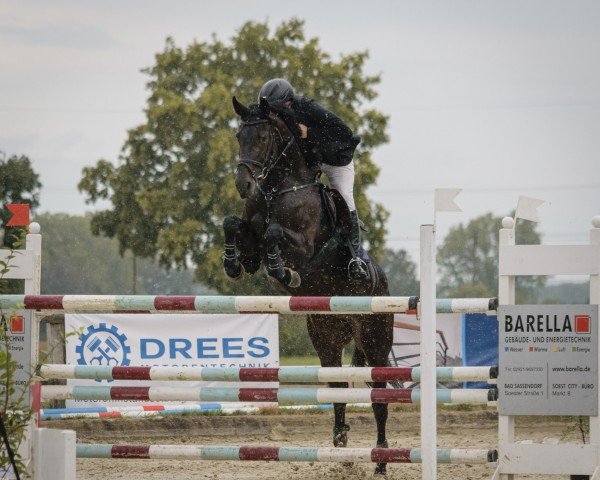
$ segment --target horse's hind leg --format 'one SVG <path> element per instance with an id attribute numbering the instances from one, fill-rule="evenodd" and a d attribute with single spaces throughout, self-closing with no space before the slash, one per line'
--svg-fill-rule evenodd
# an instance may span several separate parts
<path id="1" fill-rule="evenodd" d="M 373 315 L 372 317 L 361 324 L 361 344 L 363 353 L 371 367 L 383 367 L 388 365 L 388 358 L 393 340 L 393 315 Z M 388 417 L 388 403 L 373 403 L 372 405 L 377 427 L 377 448 L 388 448 L 388 444 L 386 436 L 386 425 Z M 387 463 L 378 463 L 375 470 L 375 474 L 385 474 L 387 469 Z M 373 382 L 372 388 L 386 388 L 386 382 Z"/>
<path id="2" fill-rule="evenodd" d="M 342 320 L 331 316 L 319 315 L 310 315 L 307 324 L 309 335 L 321 362 L 321 366 L 326 367 L 342 367 L 342 361 L 343 349 L 346 343 L 351 339 L 352 333 L 352 329 L 350 325 Z M 333 443 L 335 447 L 343 447 L 347 446 L 348 440 L 348 432 L 351 428 L 345 422 L 346 403 L 334 403 L 334 414 Z M 329 388 L 348 388 L 348 382 L 328 382 Z"/>

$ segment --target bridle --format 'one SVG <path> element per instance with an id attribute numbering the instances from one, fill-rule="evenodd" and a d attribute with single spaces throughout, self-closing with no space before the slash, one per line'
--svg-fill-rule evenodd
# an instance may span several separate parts
<path id="1" fill-rule="evenodd" d="M 264 118 L 255 120 L 241 122 L 240 131 L 245 127 L 265 124 L 269 124 L 269 141 L 264 158 L 262 163 L 252 159 L 244 158 L 240 158 L 237 164 L 238 169 L 242 166 L 247 168 L 258 190 L 264 198 L 266 205 L 266 214 L 265 223 L 269 225 L 271 216 L 271 206 L 276 197 L 310 187 L 316 185 L 321 185 L 317 178 L 312 183 L 294 186 L 279 191 L 279 185 L 266 189 L 262 187 L 266 182 L 270 173 L 277 165 L 282 158 L 287 156 L 288 151 L 296 141 L 296 137 L 292 134 L 290 139 L 278 155 L 276 151 L 277 143 L 276 133 L 283 144 L 284 139 L 280 131 L 272 123 L 270 119 Z M 256 176 L 253 167 L 257 167 L 262 169 L 260 174 Z"/>
<path id="2" fill-rule="evenodd" d="M 260 119 L 251 121 L 241 121 L 240 131 L 245 127 L 266 124 L 270 125 L 269 132 L 269 141 L 263 162 L 259 162 L 255 160 L 241 158 L 238 162 L 238 168 L 241 166 L 247 167 L 258 187 L 259 185 L 259 180 L 265 181 L 273 168 L 275 168 L 280 159 L 285 156 L 290 147 L 295 143 L 295 138 L 293 134 L 290 140 L 278 156 L 275 158 L 275 152 L 276 142 L 275 131 L 279 136 L 280 140 L 283 142 L 283 137 L 278 129 L 274 127 L 269 119 Z M 261 174 L 256 178 L 252 166 L 262 168 Z"/>

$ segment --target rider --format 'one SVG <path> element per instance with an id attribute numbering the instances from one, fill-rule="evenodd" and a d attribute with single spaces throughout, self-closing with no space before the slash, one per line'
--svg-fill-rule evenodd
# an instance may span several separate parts
<path id="1" fill-rule="evenodd" d="M 324 108 L 314 101 L 296 94 L 291 84 L 283 78 L 275 78 L 266 82 L 259 91 L 258 99 L 266 98 L 271 106 L 278 108 L 287 108 L 291 110 L 298 122 L 302 144 L 302 150 L 308 162 L 319 165 L 321 169 L 328 177 L 332 187 L 338 191 L 347 203 L 352 221 L 350 236 L 353 257 L 348 266 L 350 276 L 354 279 L 364 279 L 369 277 L 367 264 L 371 260 L 360 244 L 360 224 L 354 200 L 353 191 L 355 173 L 353 161 L 353 154 L 360 140 L 338 116 Z"/>

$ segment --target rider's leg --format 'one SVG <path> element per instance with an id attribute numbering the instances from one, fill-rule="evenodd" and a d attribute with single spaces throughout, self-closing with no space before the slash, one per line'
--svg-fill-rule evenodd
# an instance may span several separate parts
<path id="1" fill-rule="evenodd" d="M 355 173 L 354 165 L 352 161 L 348 165 L 342 166 L 334 166 L 325 164 L 321 164 L 321 169 L 327 176 L 330 182 L 332 188 L 336 189 L 341 195 L 347 203 L 348 207 L 351 212 L 356 210 L 353 192 Z"/>
<path id="2" fill-rule="evenodd" d="M 351 223 L 350 239 L 354 252 L 360 261 L 356 262 L 357 258 L 353 258 L 349 265 L 349 269 L 350 275 L 354 278 L 359 279 L 368 277 L 368 270 L 364 262 L 369 262 L 370 258 L 362 247 L 360 240 L 360 227 L 358 215 L 354 201 L 353 190 L 355 173 L 353 161 L 344 166 L 333 166 L 325 164 L 321 164 L 321 169 L 327 176 L 332 187 L 338 191 L 344 199 L 349 207 L 352 224 Z"/>

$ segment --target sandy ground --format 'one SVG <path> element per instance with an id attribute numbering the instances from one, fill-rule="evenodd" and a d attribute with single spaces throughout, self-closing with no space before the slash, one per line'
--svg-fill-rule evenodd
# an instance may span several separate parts
<path id="1" fill-rule="evenodd" d="M 270 414 L 221 416 L 192 415 L 156 417 L 141 419 L 123 419 L 105 420 L 87 419 L 46 422 L 47 427 L 75 429 L 80 443 L 220 444 L 243 444 L 317 446 L 330 446 L 333 417 L 331 412 L 279 415 Z M 232 462 L 144 460 L 80 459 L 77 463 L 77 479 L 128 479 L 132 480 L 177 479 L 278 479 L 295 480 L 381 478 L 372 476 L 374 464 L 357 464 L 351 466 L 329 463 Z M 438 448 L 497 448 L 497 418 L 494 410 L 458 411 L 441 410 L 438 417 Z M 419 447 L 419 412 L 391 410 L 388 425 L 388 439 L 391 447 Z M 530 417 L 517 422 L 517 438 L 540 442 L 547 437 L 561 437 L 569 423 Z M 348 413 L 347 421 L 351 426 L 349 446 L 362 447 L 373 447 L 375 442 L 375 425 L 370 411 Z M 493 468 L 486 465 L 439 465 L 437 477 L 441 480 L 464 480 L 487 479 L 493 475 Z M 419 479 L 421 474 L 419 465 L 389 464 L 387 479 Z M 529 476 L 530 479 L 541 480 L 544 476 Z M 568 478 L 555 475 L 551 478 Z M 577 441 L 571 437 L 567 441 Z"/>

